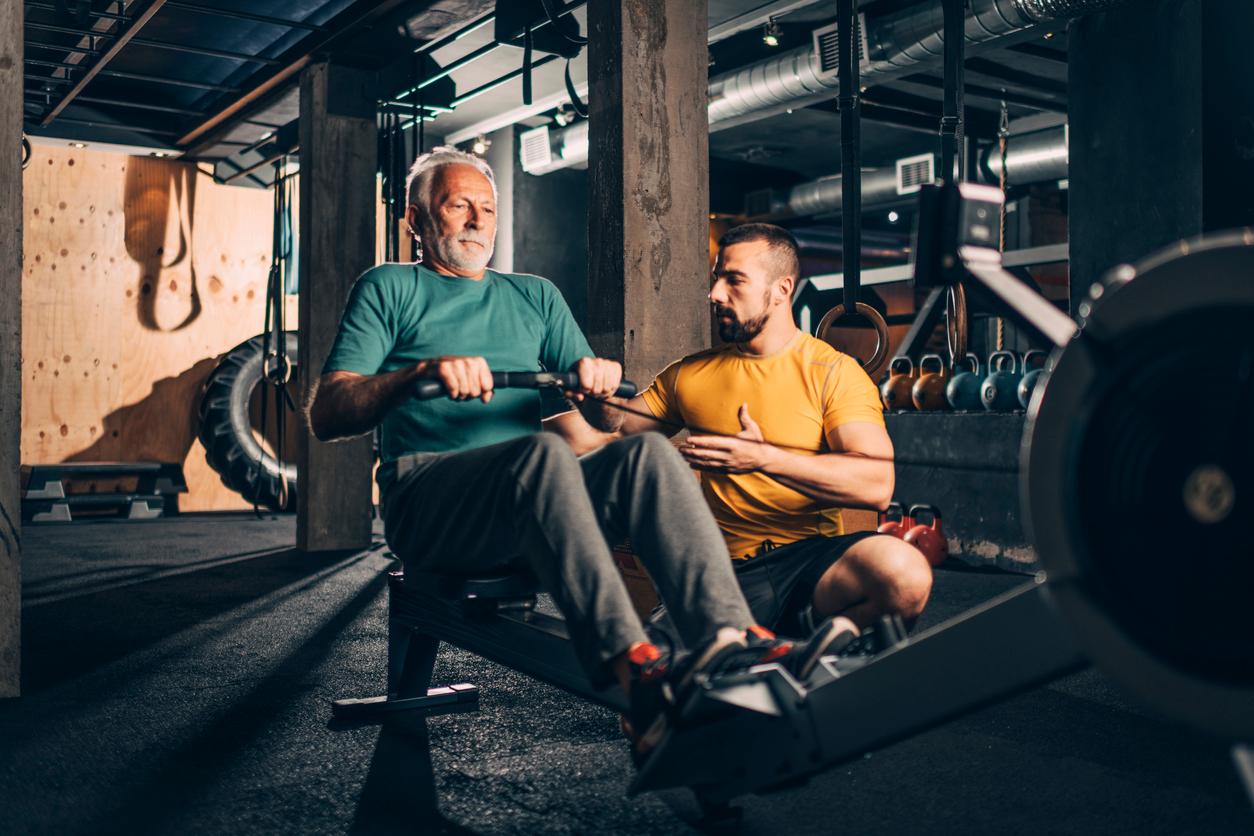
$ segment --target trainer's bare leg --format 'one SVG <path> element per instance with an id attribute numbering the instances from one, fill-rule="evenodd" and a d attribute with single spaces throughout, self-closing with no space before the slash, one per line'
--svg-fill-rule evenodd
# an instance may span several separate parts
<path id="1" fill-rule="evenodd" d="M 891 536 L 874 536 L 857 542 L 823 574 L 815 588 L 812 603 L 816 616 L 825 617 L 839 615 L 847 617 L 860 627 L 865 627 L 882 615 L 897 613 L 911 626 L 925 608 L 932 586 L 932 570 L 925 557 L 911 545 Z"/>

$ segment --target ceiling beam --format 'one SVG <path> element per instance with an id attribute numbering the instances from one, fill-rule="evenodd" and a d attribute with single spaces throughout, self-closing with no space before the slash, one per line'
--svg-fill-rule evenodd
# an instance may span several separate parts
<path id="1" fill-rule="evenodd" d="M 963 86 L 967 95 L 986 99 L 999 100 L 1040 111 L 1065 113 L 1067 108 L 1065 103 L 1021 94 L 1013 91 L 1003 90 L 967 83 Z M 943 90 L 944 83 L 942 79 L 923 74 L 913 74 L 901 77 L 898 81 Z"/>
<path id="2" fill-rule="evenodd" d="M 407 0 L 378 0 L 344 27 L 333 30 L 329 28 L 320 35 L 305 39 L 298 46 L 301 52 L 288 63 L 179 137 L 177 143 L 188 155 L 195 156 L 212 146 L 214 139 L 221 137 L 229 130 L 228 120 L 258 104 L 313 62 L 314 55 L 324 51 L 334 42 L 358 27 L 372 22 L 402 5 Z M 198 144 L 189 148 L 194 141 Z"/>
<path id="3" fill-rule="evenodd" d="M 304 21 L 279 18 L 254 13 L 218 8 L 184 0 L 169 0 L 167 6 L 192 12 L 257 22 L 282 27 L 300 29 L 317 32 L 324 31 L 324 27 Z"/>
<path id="4" fill-rule="evenodd" d="M 1052 96 L 1065 98 L 1067 91 L 1066 83 L 1045 78 L 1035 74 L 1014 69 L 984 58 L 970 58 L 965 62 L 967 70 L 1002 81 Z"/>
<path id="5" fill-rule="evenodd" d="M 128 15 L 104 11 L 92 11 L 88 13 L 90 17 L 101 20 L 110 20 L 126 22 L 131 19 Z M 36 2 L 36 0 L 24 0 L 24 5 L 29 8 L 51 11 L 58 11 L 58 7 L 56 3 L 50 2 Z"/>
<path id="6" fill-rule="evenodd" d="M 1068 61 L 1066 52 L 1057 50 L 1034 43 L 1025 42 L 1008 46 L 1009 50 L 1056 63 L 1066 65 Z"/>
<path id="7" fill-rule="evenodd" d="M 65 109 L 148 22 L 161 8 L 167 0 L 150 0 L 149 4 L 138 14 L 127 27 L 117 34 L 116 39 L 92 64 L 86 71 L 85 75 L 79 80 L 41 120 L 40 125 L 45 128 Z"/>

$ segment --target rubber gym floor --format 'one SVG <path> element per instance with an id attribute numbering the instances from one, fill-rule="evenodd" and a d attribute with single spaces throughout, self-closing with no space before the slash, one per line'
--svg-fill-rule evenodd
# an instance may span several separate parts
<path id="1" fill-rule="evenodd" d="M 204 834 L 541 833 L 685 833 L 710 830 L 686 790 L 626 798 L 632 766 L 612 713 L 461 651 L 442 649 L 437 682 L 472 681 L 482 688 L 480 711 L 374 726 L 338 728 L 330 722 L 329 701 L 383 691 L 387 560 L 381 550 L 352 555 L 303 556 L 294 550 L 294 519 L 237 515 L 189 515 L 144 523 L 93 522 L 27 528 L 24 534 L 24 696 L 0 703 L 0 831 L 6 834 L 153 833 Z M 996 833 L 1254 834 L 1254 814 L 1235 776 L 1226 746 L 1165 722 L 1124 699 L 1100 674 L 1088 671 L 994 706 L 815 777 L 807 786 L 741 800 L 743 833 Z M 931 625 L 1024 581 L 1020 575 L 947 568 L 937 572 L 935 594 L 921 626 Z M 926 701 L 927 682 L 906 685 Z"/>

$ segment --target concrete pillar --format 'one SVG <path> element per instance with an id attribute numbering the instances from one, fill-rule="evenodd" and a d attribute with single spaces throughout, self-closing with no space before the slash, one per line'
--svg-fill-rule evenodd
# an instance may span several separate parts
<path id="1" fill-rule="evenodd" d="M 20 497 L 21 294 L 23 190 L 20 150 L 23 108 L 23 4 L 17 0 L 0 0 L 0 20 L 10 21 L 8 26 L 0 27 L 0 205 L 0 698 L 20 695 L 20 609 L 21 596 L 20 533 L 21 518 Z"/>
<path id="2" fill-rule="evenodd" d="M 708 347 L 711 337 L 707 250 L 709 195 L 707 88 L 707 0 L 591 0 L 588 7 L 590 91 L 588 337 L 597 354 L 623 360 L 627 377 L 644 385 L 672 359 Z"/>
<path id="3" fill-rule="evenodd" d="M 300 312 L 299 381 L 301 394 L 308 392 L 330 351 L 343 309 L 355 278 L 374 264 L 377 145 L 375 114 L 369 73 L 321 62 L 313 65 L 302 75 L 300 90 Z M 322 443 L 307 435 L 298 447 L 297 547 L 305 552 L 366 548 L 371 541 L 371 492 L 372 442 L 370 435 L 346 442 Z"/>
<path id="4" fill-rule="evenodd" d="M 1069 29 L 1069 225 L 1072 310 L 1102 272 L 1119 263 L 1133 261 L 1176 240 L 1206 232 L 1254 223 L 1254 93 L 1248 80 L 1254 73 L 1254 51 L 1248 47 L 1248 33 L 1254 29 L 1254 3 L 1211 3 L 1204 0 L 1148 0 L 1144 3 L 1082 18 Z"/>

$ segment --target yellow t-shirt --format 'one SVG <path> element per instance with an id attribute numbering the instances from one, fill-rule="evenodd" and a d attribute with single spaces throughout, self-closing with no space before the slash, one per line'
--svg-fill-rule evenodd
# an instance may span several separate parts
<path id="1" fill-rule="evenodd" d="M 644 402 L 656 418 L 685 425 L 694 434 L 707 432 L 734 435 L 741 431 L 737 409 L 745 402 L 768 443 L 787 445 L 794 452 L 829 452 L 835 429 L 845 423 L 868 422 L 885 425 L 878 390 L 856 360 L 800 330 L 787 347 L 770 356 L 748 355 L 731 343 L 686 357 L 668 366 L 643 393 Z M 834 536 L 844 532 L 839 508 L 829 507 L 761 473 L 729 474 L 700 472 L 702 491 L 726 540 L 733 560 L 756 556 L 765 540 L 781 545 L 816 535 Z"/>

